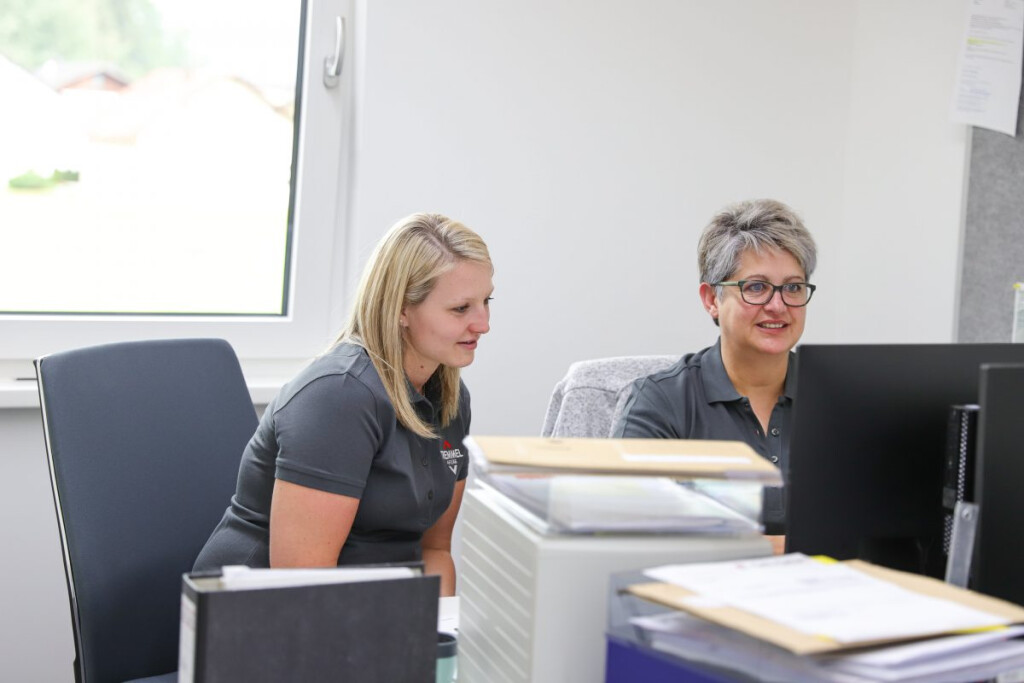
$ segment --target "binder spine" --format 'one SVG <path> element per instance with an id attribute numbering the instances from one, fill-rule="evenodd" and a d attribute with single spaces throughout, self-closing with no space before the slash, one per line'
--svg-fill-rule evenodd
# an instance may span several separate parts
<path id="1" fill-rule="evenodd" d="M 181 620 L 179 642 L 178 683 L 204 683 L 207 679 L 202 669 L 202 664 L 206 659 L 205 646 L 207 621 L 206 596 L 190 580 L 188 576 L 184 576 L 182 584 L 181 607 Z"/>

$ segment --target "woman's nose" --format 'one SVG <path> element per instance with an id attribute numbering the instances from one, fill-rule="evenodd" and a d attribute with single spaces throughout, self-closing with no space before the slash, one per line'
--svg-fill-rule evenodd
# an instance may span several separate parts
<path id="1" fill-rule="evenodd" d="M 763 305 L 765 309 L 769 309 L 775 311 L 782 311 L 787 308 L 783 300 L 782 292 L 780 289 L 776 289 L 772 294 L 771 298 Z"/>
<path id="2" fill-rule="evenodd" d="M 489 321 L 490 313 L 489 309 L 485 308 L 475 318 L 470 325 L 470 330 L 477 334 L 486 334 L 489 330 Z"/>

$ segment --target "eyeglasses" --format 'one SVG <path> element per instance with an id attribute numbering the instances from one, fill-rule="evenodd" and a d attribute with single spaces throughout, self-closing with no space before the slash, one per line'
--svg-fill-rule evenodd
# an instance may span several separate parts
<path id="1" fill-rule="evenodd" d="M 776 292 L 780 293 L 783 303 L 790 307 L 802 307 L 808 304 L 816 288 L 813 284 L 801 282 L 793 282 L 776 285 L 762 280 L 741 280 L 737 281 L 725 281 L 716 283 L 712 286 L 738 286 L 743 301 L 752 305 L 767 305 L 774 296 Z"/>

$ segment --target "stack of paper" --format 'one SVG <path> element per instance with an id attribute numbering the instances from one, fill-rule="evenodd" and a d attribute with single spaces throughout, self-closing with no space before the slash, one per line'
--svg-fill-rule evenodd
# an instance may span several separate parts
<path id="1" fill-rule="evenodd" d="M 651 645 L 654 649 L 714 667 L 728 666 L 729 670 L 762 681 L 781 683 L 796 681 L 832 681 L 850 683 L 889 681 L 903 683 L 949 683 L 984 680 L 1024 668 L 1024 642 L 1012 640 L 1024 634 L 1024 626 L 1014 626 L 985 633 L 937 638 L 907 644 L 877 647 L 853 654 L 800 656 L 738 631 L 711 623 L 682 612 L 671 612 L 657 616 L 634 618 L 631 623 L 645 631 Z"/>
<path id="2" fill-rule="evenodd" d="M 248 590 L 362 582 L 409 578 L 422 575 L 422 571 L 419 567 L 405 566 L 384 566 L 364 567 L 360 566 L 321 568 L 295 568 L 283 569 L 253 568 L 242 565 L 229 565 L 222 567 L 220 576 L 212 576 L 205 580 L 214 584 L 218 590 Z M 204 579 L 196 578 L 197 585 L 203 585 Z"/>
<path id="3" fill-rule="evenodd" d="M 555 475 L 544 477 L 533 475 L 495 475 L 487 479 L 492 486 L 546 522 L 548 530 L 563 533 L 590 533 L 603 531 L 626 532 L 679 532 L 703 534 L 730 534 L 759 531 L 756 519 L 745 516 L 707 496 L 665 477 L 634 477 Z"/>
<path id="4" fill-rule="evenodd" d="M 649 634 L 652 647 L 768 680 L 949 682 L 979 680 L 1024 668 L 1024 643 L 1013 639 L 1023 634 L 1024 608 L 925 578 L 854 561 L 837 563 L 796 554 L 756 560 L 659 567 L 644 572 L 659 583 L 634 585 L 628 592 L 680 610 L 657 616 L 638 618 L 632 622 Z"/>

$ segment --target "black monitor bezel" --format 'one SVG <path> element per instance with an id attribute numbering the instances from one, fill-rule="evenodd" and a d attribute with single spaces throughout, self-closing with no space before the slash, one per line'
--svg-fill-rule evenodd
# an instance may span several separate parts
<path id="1" fill-rule="evenodd" d="M 787 476 L 787 551 L 826 555 L 839 559 L 857 558 L 941 578 L 944 572 L 942 487 L 947 421 L 951 405 L 978 402 L 980 366 L 985 363 L 1024 363 L 1024 344 L 922 344 L 800 345 L 796 359 L 797 384 Z"/>

